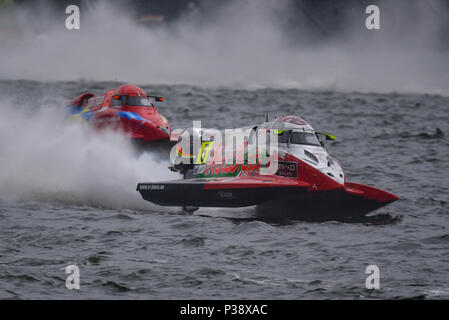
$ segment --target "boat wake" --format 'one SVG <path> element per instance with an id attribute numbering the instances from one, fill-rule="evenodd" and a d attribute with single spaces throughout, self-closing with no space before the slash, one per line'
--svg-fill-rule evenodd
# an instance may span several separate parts
<path id="1" fill-rule="evenodd" d="M 173 178 L 173 174 L 167 170 L 168 164 L 151 152 L 135 152 L 129 140 L 120 134 L 111 132 L 93 132 L 80 123 L 67 122 L 60 106 L 36 108 L 30 105 L 19 107 L 3 101 L 0 105 L 3 114 L 0 120 L 0 162 L 2 166 L 0 173 L 0 192 L 4 195 L 34 199 L 64 201 L 76 204 L 115 208 L 124 208 L 148 210 L 156 208 L 156 206 L 146 204 L 134 190 L 138 180 L 146 176 L 149 180 Z"/>

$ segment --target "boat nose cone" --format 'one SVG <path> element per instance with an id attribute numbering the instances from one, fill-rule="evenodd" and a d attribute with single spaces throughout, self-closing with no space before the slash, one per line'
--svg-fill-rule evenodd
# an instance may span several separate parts
<path id="1" fill-rule="evenodd" d="M 170 135 L 170 133 L 168 127 L 162 126 L 159 127 L 159 129 L 167 135 L 168 138 Z"/>
<path id="2" fill-rule="evenodd" d="M 346 182 L 345 185 L 345 192 L 353 194 L 358 194 L 366 198 L 370 199 L 374 199 L 381 203 L 390 203 L 400 199 L 399 197 L 391 193 L 384 190 L 369 186 L 356 183 Z"/>
<path id="3" fill-rule="evenodd" d="M 169 139 L 170 135 L 170 130 L 164 124 L 160 125 L 148 120 L 141 124 L 141 129 L 147 140 L 152 140 Z"/>

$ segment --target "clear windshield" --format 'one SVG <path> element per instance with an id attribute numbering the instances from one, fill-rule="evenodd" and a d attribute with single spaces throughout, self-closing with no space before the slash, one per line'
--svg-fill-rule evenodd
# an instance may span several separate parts
<path id="1" fill-rule="evenodd" d="M 288 143 L 305 145 L 320 146 L 321 146 L 321 144 L 317 136 L 313 133 L 299 132 L 283 131 L 278 134 L 278 142 L 281 143 Z"/>
<path id="2" fill-rule="evenodd" d="M 290 133 L 289 131 L 284 131 L 278 134 L 278 142 L 281 143 L 288 143 L 289 139 Z"/>
<path id="3" fill-rule="evenodd" d="M 290 143 L 295 144 L 309 145 L 316 146 L 321 146 L 320 142 L 318 138 L 315 134 L 311 133 L 299 132 L 291 132 L 290 135 Z"/>
<path id="4" fill-rule="evenodd" d="M 113 98 L 111 102 L 111 106 L 114 107 L 118 107 L 122 106 L 126 104 L 126 96 L 122 96 L 117 99 L 115 99 Z"/>
<path id="5" fill-rule="evenodd" d="M 112 99 L 111 104 L 111 106 L 115 107 L 126 106 L 124 105 L 133 106 L 153 106 L 152 102 L 150 101 L 148 97 L 134 96 L 121 96 L 117 99 Z"/>
<path id="6" fill-rule="evenodd" d="M 153 106 L 147 97 L 135 96 L 128 96 L 127 102 L 128 106 Z"/>

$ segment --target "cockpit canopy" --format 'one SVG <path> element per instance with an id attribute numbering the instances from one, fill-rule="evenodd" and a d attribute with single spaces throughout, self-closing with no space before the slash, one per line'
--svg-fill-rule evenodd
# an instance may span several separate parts
<path id="1" fill-rule="evenodd" d="M 313 130 L 313 128 L 303 119 L 299 117 L 295 116 L 285 116 L 281 118 L 276 118 L 273 120 L 264 123 L 259 127 L 264 128 L 283 130 L 295 130 L 293 129 Z"/>
<path id="2" fill-rule="evenodd" d="M 113 90 L 112 94 L 111 105 L 112 107 L 129 106 L 139 106 L 154 107 L 153 103 L 144 91 L 140 88 L 134 85 L 130 84 L 125 84 Z"/>
<path id="3" fill-rule="evenodd" d="M 280 118 L 276 118 L 271 121 L 263 123 L 259 128 L 265 128 L 274 131 L 278 136 L 278 143 L 284 143 L 300 145 L 319 146 L 323 146 L 321 142 L 313 128 L 303 119 L 300 117 L 291 115 L 289 116 L 284 116 Z"/>

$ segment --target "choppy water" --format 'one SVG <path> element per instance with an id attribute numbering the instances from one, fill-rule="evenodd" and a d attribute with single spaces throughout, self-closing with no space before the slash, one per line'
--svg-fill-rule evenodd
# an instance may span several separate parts
<path id="1" fill-rule="evenodd" d="M 142 200 L 135 190 L 136 182 L 176 177 L 165 171 L 166 161 L 149 154 L 133 154 L 119 137 L 96 137 L 68 134 L 53 111 L 66 100 L 88 89 L 98 92 L 114 87 L 115 83 L 63 82 L 54 83 L 2 81 L 0 85 L 2 137 L 0 143 L 1 178 L 0 191 L 0 298 L 75 299 L 83 298 L 166 299 L 303 299 L 416 298 L 449 299 L 449 137 L 449 98 L 438 95 L 346 93 L 267 89 L 252 90 L 182 86 L 142 86 L 144 90 L 165 96 L 167 101 L 159 107 L 174 128 L 190 126 L 193 119 L 202 121 L 204 127 L 233 128 L 263 121 L 265 113 L 272 115 L 292 114 L 301 115 L 316 128 L 336 134 L 338 141 L 328 145 L 329 151 L 344 163 L 347 180 L 373 185 L 397 194 L 401 200 L 377 211 L 378 217 L 370 221 L 309 223 L 298 221 L 262 221 L 254 218 L 251 208 L 234 210 L 204 209 L 192 216 L 181 215 L 178 210 L 156 207 Z M 365 267 L 370 264 L 379 265 L 381 273 L 380 290 L 365 290 Z M 65 266 L 78 264 L 81 274 L 81 290 L 65 289 Z M 43 119 L 49 123 L 40 127 L 38 122 Z"/>

